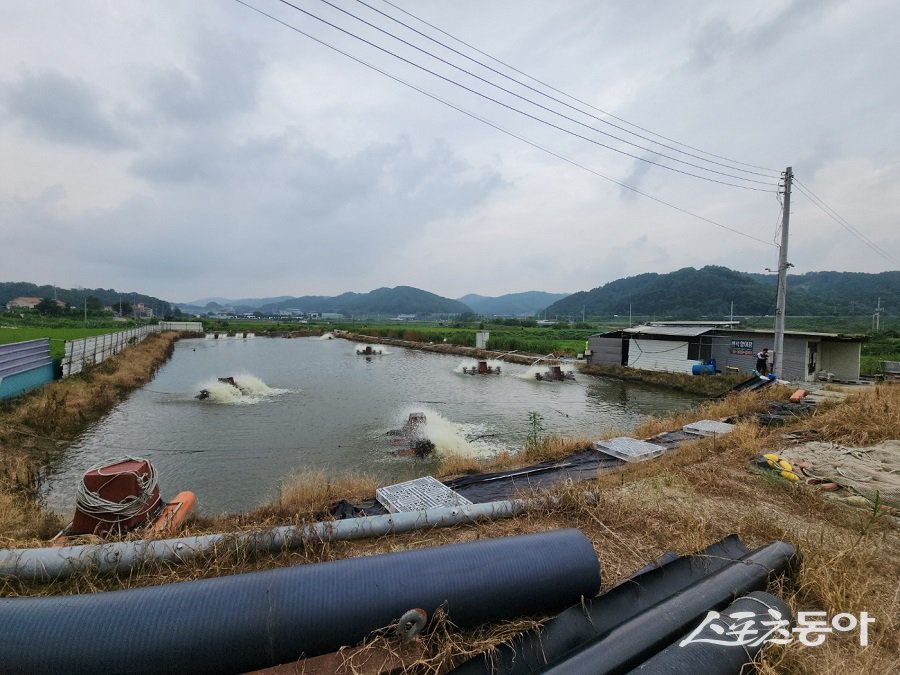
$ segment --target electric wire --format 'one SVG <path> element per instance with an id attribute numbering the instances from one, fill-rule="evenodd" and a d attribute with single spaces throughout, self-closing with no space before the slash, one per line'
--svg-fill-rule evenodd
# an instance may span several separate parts
<path id="1" fill-rule="evenodd" d="M 628 121 L 578 98 L 566 93 L 543 81 L 530 75 L 466 42 L 433 24 L 387 0 L 382 0 L 386 4 L 411 17 L 429 27 L 501 65 L 540 84 L 557 93 L 567 97 L 600 113 L 635 128 L 673 143 L 724 161 L 770 172 L 777 172 L 778 170 L 747 163 L 721 156 L 673 139 Z"/>
<path id="2" fill-rule="evenodd" d="M 771 182 L 748 178 L 716 170 L 677 158 L 647 147 L 640 145 L 587 124 L 528 98 L 474 73 L 402 38 L 379 26 L 366 20 L 347 10 L 336 5 L 329 0 L 319 0 L 323 3 L 368 26 L 442 63 L 482 82 L 498 89 L 503 92 L 576 124 L 633 147 L 685 165 L 722 176 L 754 183 L 771 186 Z M 576 108 L 554 98 L 548 97 L 562 104 L 586 114 Z M 299 9 L 287 0 L 278 0 L 284 4 Z M 665 168 L 671 168 L 664 165 L 656 164 Z M 538 94 L 546 95 L 535 89 Z M 427 68 L 427 72 L 434 74 Z M 718 163 L 714 163 L 723 166 L 727 166 Z M 753 172 L 757 175 L 765 175 Z"/>
<path id="3" fill-rule="evenodd" d="M 771 243 L 675 205 L 632 186 L 607 176 L 578 162 L 560 154 L 456 105 L 376 66 L 298 28 L 242 0 L 233 0 L 237 3 L 292 30 L 385 76 L 426 96 L 526 144 L 598 177 L 667 207 L 725 230 L 768 246 L 775 246 Z"/>
<path id="4" fill-rule="evenodd" d="M 900 265 L 900 260 L 891 255 L 869 239 L 856 228 L 854 227 L 807 187 L 795 178 L 794 183 L 800 192 L 806 196 L 810 201 L 828 216 L 851 234 L 862 242 L 872 250 L 891 262 Z"/>
<path id="5" fill-rule="evenodd" d="M 724 167 L 736 171 L 741 171 L 752 175 L 761 176 L 768 178 L 776 178 L 778 177 L 767 173 L 762 173 L 745 169 L 729 164 L 708 159 L 703 157 L 656 140 L 632 131 L 622 126 L 615 124 L 582 109 L 576 106 L 570 104 L 536 88 L 497 69 L 463 52 L 458 50 L 447 44 L 423 32 L 387 13 L 382 11 L 363 0 L 355 0 L 360 4 L 400 25 L 417 34 L 472 62 L 486 69 L 521 86 L 526 88 L 535 93 L 558 103 L 589 117 L 609 126 L 641 139 L 668 149 L 715 165 Z M 588 105 L 569 95 L 562 92 L 558 92 L 569 98 L 584 105 Z M 475 50 L 475 48 L 459 39 L 453 38 L 455 40 Z M 655 152 L 651 150 L 628 142 L 629 141 L 622 141 L 649 151 Z M 532 77 L 521 73 L 530 79 L 540 83 L 540 81 Z M 504 63 L 503 65 L 517 72 L 521 72 Z M 427 25 L 431 25 L 417 17 L 413 17 Z M 449 34 L 433 26 L 431 26 L 440 32 L 449 35 Z M 742 164 L 745 166 L 753 166 L 740 162 L 736 162 L 736 164 Z M 327 4 L 331 5 L 331 3 L 326 0 L 321 0 Z M 488 57 L 500 63 L 503 63 L 492 57 Z M 410 13 L 403 10 L 399 10 L 407 14 Z M 704 153 L 711 156 L 716 157 L 710 153 Z M 623 140 L 613 136 L 612 137 L 618 140 Z M 389 2 L 387 4 L 397 8 Z M 554 89 L 545 84 L 543 85 L 552 89 Z M 664 139 L 665 137 L 654 134 Z M 604 112 L 603 114 L 611 115 Z M 646 133 L 654 133 L 649 131 Z M 677 143 L 675 140 L 671 142 Z M 691 146 L 683 146 L 687 148 Z M 483 53 L 476 49 L 476 51 Z M 600 133 L 605 133 L 601 131 Z"/>
<path id="6" fill-rule="evenodd" d="M 315 20 L 424 72 L 475 95 L 528 118 L 595 145 L 649 164 L 677 173 L 702 180 L 741 189 L 764 192 L 769 192 L 772 190 L 732 183 L 669 166 L 614 147 L 573 131 L 490 96 L 484 93 L 425 67 L 390 50 L 310 12 L 286 0 L 278 1 Z M 280 22 L 287 24 L 260 10 L 262 14 Z M 242 0 L 234 0 L 240 4 L 252 7 Z M 722 173 L 708 169 L 702 169 L 710 172 Z M 737 177 L 740 180 L 752 180 Z M 685 164 L 683 160 L 675 160 Z M 574 120 L 577 124 L 583 124 Z"/>

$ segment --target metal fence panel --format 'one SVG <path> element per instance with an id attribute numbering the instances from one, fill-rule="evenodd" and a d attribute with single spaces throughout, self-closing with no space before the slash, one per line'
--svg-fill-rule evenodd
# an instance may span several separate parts
<path id="1" fill-rule="evenodd" d="M 0 399 L 11 397 L 47 383 L 53 380 L 53 370 L 48 337 L 36 340 L 0 345 Z"/>
<path id="2" fill-rule="evenodd" d="M 160 332 L 160 327 L 156 325 L 150 325 L 118 332 L 75 340 L 65 341 L 65 353 L 62 364 L 62 370 L 64 378 L 79 373 L 86 367 L 101 363 L 112 356 L 119 353 L 130 344 L 142 341 L 150 334 Z"/>

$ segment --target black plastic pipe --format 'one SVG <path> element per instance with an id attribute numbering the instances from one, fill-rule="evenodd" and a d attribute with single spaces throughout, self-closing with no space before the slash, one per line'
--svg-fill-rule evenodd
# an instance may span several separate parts
<path id="1" fill-rule="evenodd" d="M 0 672 L 128 673 L 177 672 L 242 673 L 333 651 L 357 643 L 375 629 L 389 625 L 410 609 L 421 608 L 430 614 L 444 605 L 452 622 L 463 627 L 520 616 L 551 613 L 598 593 L 600 582 L 599 565 L 591 543 L 578 529 L 563 530 L 467 543 L 130 590 L 72 596 L 0 599 Z"/>
<path id="2" fill-rule="evenodd" d="M 786 571 L 795 555 L 795 547 L 783 542 L 773 542 L 751 553 L 741 560 L 725 567 L 702 581 L 648 609 L 572 653 L 566 655 L 537 672 L 555 675 L 600 675 L 626 672 L 636 667 L 666 647 L 698 623 L 711 610 L 721 610 L 740 596 L 755 590 L 764 590 L 770 578 Z"/>
<path id="3" fill-rule="evenodd" d="M 658 603 L 698 582 L 749 553 L 736 535 L 730 535 L 694 555 L 680 557 L 668 554 L 638 571 L 629 579 L 600 596 L 569 608 L 550 620 L 539 630 L 524 632 L 506 644 L 499 646 L 488 654 L 476 656 L 452 671 L 452 675 L 486 675 L 492 673 L 502 673 L 506 675 L 525 675 L 536 671 L 582 645 L 601 636 L 608 631 Z"/>
<path id="4" fill-rule="evenodd" d="M 737 600 L 727 607 L 713 624 L 725 630 L 724 634 L 715 633 L 709 624 L 694 636 L 692 631 L 633 670 L 633 675 L 670 675 L 674 673 L 691 673 L 706 675 L 740 675 L 744 665 L 752 661 L 767 641 L 767 635 L 774 627 L 766 626 L 763 622 L 778 622 L 770 611 L 777 612 L 779 618 L 785 621 L 784 628 L 787 634 L 781 632 L 768 636 L 777 639 L 791 637 L 790 628 L 793 617 L 790 608 L 778 598 L 766 592 L 755 591 Z M 738 631 L 749 620 L 751 630 L 760 631 L 743 639 L 727 634 L 733 625 Z M 729 619 L 729 614 L 753 613 L 753 618 Z M 718 642 L 731 642 L 734 644 L 717 644 L 700 640 L 714 640 Z"/>

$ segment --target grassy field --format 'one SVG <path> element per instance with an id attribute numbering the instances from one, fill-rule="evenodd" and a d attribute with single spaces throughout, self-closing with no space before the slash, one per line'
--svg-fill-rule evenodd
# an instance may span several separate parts
<path id="1" fill-rule="evenodd" d="M 69 317 L 49 317 L 40 315 L 7 313 L 0 315 L 0 344 L 6 344 L 44 338 L 50 338 L 51 358 L 61 358 L 64 353 L 64 341 L 123 331 L 140 324 L 134 321 L 115 321 L 107 315 L 101 317 L 89 315 L 86 321 Z"/>
<path id="2" fill-rule="evenodd" d="M 51 358 L 61 358 L 64 353 L 64 341 L 127 330 L 127 326 L 119 325 L 115 327 L 93 328 L 28 327 L 16 328 L 0 327 L 0 344 L 5 344 L 43 338 L 50 338 Z"/>

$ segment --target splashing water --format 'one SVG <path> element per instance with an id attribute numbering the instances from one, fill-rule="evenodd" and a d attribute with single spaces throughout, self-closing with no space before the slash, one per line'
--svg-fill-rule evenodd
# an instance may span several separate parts
<path id="1" fill-rule="evenodd" d="M 334 334 L 329 332 L 322 335 L 317 338 L 319 340 L 330 340 L 334 338 Z"/>
<path id="2" fill-rule="evenodd" d="M 420 427 L 420 436 L 429 440 L 435 445 L 434 451 L 436 455 L 441 456 L 457 455 L 463 457 L 478 457 L 485 456 L 485 449 L 475 446 L 467 440 L 464 425 L 454 423 L 432 409 L 417 406 L 404 409 L 399 420 L 401 426 L 405 424 L 411 413 L 425 413 L 426 422 Z"/>
<path id="3" fill-rule="evenodd" d="M 216 403 L 237 404 L 250 404 L 257 403 L 271 396 L 289 392 L 290 390 L 269 387 L 259 378 L 249 374 L 241 374 L 233 377 L 236 386 L 221 381 L 217 379 L 205 382 L 198 389 L 208 391 L 208 400 Z"/>

